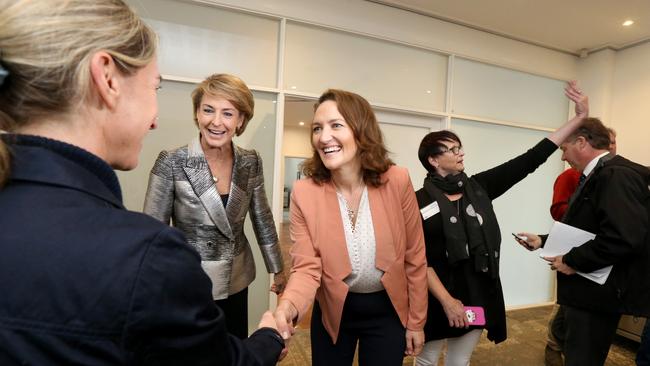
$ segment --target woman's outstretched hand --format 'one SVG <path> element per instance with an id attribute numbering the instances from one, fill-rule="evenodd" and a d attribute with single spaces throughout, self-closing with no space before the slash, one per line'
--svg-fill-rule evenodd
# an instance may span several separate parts
<path id="1" fill-rule="evenodd" d="M 577 81 L 571 81 L 566 84 L 565 90 L 565 94 L 569 99 L 575 103 L 575 110 L 576 116 L 583 119 L 589 117 L 589 108 L 588 97 L 579 89 L 577 85 Z"/>
<path id="2" fill-rule="evenodd" d="M 295 331 L 295 327 L 293 325 L 298 316 L 298 312 L 294 305 L 290 301 L 281 299 L 273 315 L 277 324 L 277 328 L 283 339 L 287 340 L 291 338 Z"/>
<path id="3" fill-rule="evenodd" d="M 588 98 L 578 87 L 576 81 L 569 81 L 565 88 L 565 94 L 569 99 L 575 103 L 575 108 L 576 116 L 572 118 L 548 136 L 549 139 L 559 147 L 575 130 L 580 127 L 589 114 L 589 107 Z"/>

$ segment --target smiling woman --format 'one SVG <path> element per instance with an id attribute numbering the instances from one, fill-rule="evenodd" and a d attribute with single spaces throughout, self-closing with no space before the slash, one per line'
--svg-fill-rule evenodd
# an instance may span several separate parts
<path id="1" fill-rule="evenodd" d="M 269 273 L 275 273 L 272 291 L 281 292 L 286 281 L 282 265 L 282 259 L 273 217 L 265 194 L 262 161 L 257 151 L 243 149 L 233 143 L 233 137 L 243 134 L 254 112 L 254 95 L 240 78 L 226 74 L 215 74 L 204 80 L 192 93 L 194 119 L 200 133 L 189 144 L 173 150 L 161 152 L 152 169 L 144 205 L 144 212 L 183 231 L 189 242 L 201 255 L 203 268 L 212 281 L 212 292 L 215 303 L 225 311 L 229 331 L 244 339 L 248 333 L 248 287 L 255 278 L 255 266 L 252 253 L 248 240 L 244 234 L 245 215 L 250 214 L 256 237 Z"/>
<path id="2" fill-rule="evenodd" d="M 291 197 L 292 275 L 275 313 L 279 328 L 287 338 L 293 330 L 290 324 L 302 318 L 315 298 L 311 327 L 313 365 L 351 365 L 357 343 L 359 347 L 359 365 L 402 365 L 403 354 L 414 355 L 420 352 L 424 339 L 422 330 L 426 308 L 426 283 L 423 240 L 413 189 L 406 169 L 394 166 L 388 155 L 378 123 L 369 103 L 359 95 L 341 90 L 328 90 L 318 100 L 312 125 L 313 157 L 305 162 L 302 169 L 308 179 L 295 182 Z"/>

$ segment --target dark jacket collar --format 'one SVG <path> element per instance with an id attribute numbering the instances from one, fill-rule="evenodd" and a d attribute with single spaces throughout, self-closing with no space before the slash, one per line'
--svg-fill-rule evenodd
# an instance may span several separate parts
<path id="1" fill-rule="evenodd" d="M 8 144 L 12 157 L 12 169 L 9 180 L 22 181 L 27 181 L 72 188 L 100 198 L 118 207 L 123 208 L 121 191 L 118 179 L 112 168 L 104 161 L 98 157 L 76 146 L 59 141 L 37 136 L 12 134 L 5 134 L 0 137 Z"/>

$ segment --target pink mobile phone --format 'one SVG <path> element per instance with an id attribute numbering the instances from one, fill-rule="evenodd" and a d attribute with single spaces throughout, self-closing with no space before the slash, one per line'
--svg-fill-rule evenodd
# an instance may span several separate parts
<path id="1" fill-rule="evenodd" d="M 466 318 L 470 325 L 480 326 L 486 324 L 485 316 L 483 307 L 477 306 L 464 306 Z"/>

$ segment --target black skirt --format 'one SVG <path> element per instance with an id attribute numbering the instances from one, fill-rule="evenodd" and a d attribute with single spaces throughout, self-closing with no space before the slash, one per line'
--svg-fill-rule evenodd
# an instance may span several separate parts
<path id="1" fill-rule="evenodd" d="M 430 292 L 429 294 L 427 321 L 424 328 L 426 341 L 457 337 L 461 336 L 474 329 L 488 329 L 488 339 L 496 343 L 504 341 L 507 337 L 505 306 L 501 284 L 499 279 L 492 279 L 487 274 L 475 272 L 471 258 L 451 268 L 447 268 L 438 275 L 453 298 L 459 299 L 466 306 L 480 306 L 484 309 L 486 320 L 486 326 L 471 326 L 467 329 L 450 327 L 447 317 L 441 304 Z"/>

